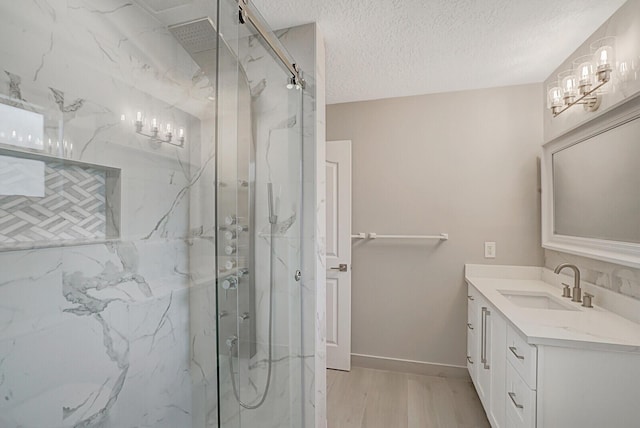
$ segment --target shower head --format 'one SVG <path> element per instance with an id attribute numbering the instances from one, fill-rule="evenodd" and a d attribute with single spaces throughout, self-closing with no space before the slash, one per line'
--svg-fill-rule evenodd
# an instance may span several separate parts
<path id="1" fill-rule="evenodd" d="M 217 32 L 213 21 L 207 17 L 206 17 L 174 25 L 168 27 L 169 30 L 188 53 L 192 55 L 216 49 L 217 39 Z"/>
<path id="2" fill-rule="evenodd" d="M 217 54 L 217 30 L 212 20 L 207 17 L 206 17 L 174 25 L 168 27 L 169 30 L 191 57 L 201 70 L 203 74 L 207 76 L 212 85 L 216 80 Z"/>

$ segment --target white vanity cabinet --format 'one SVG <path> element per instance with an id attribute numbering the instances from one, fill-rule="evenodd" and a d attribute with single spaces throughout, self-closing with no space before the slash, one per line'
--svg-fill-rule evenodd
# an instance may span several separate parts
<path id="1" fill-rule="evenodd" d="M 582 346 L 570 338 L 549 340 L 542 336 L 532 336 L 535 344 L 531 344 L 517 326 L 523 316 L 506 308 L 507 303 L 489 300 L 491 293 L 484 295 L 469 282 L 468 287 L 468 365 L 470 374 L 492 428 L 640 428 L 640 347 L 625 347 L 593 343 Z M 540 331 L 548 331 L 549 318 L 542 318 Z M 597 324 L 590 325 L 586 317 L 585 328 L 595 329 Z"/>

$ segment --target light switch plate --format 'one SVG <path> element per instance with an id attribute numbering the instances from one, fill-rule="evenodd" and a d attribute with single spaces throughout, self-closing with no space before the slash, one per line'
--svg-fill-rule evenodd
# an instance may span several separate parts
<path id="1" fill-rule="evenodd" d="M 484 245 L 484 257 L 487 258 L 495 258 L 496 256 L 496 242 L 485 242 Z"/>

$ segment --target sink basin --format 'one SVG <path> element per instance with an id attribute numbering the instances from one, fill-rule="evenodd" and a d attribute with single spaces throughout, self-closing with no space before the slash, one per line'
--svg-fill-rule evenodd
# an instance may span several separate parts
<path id="1" fill-rule="evenodd" d="M 552 310 L 577 311 L 579 309 L 568 302 L 564 302 L 561 298 L 557 297 L 545 292 L 541 292 L 509 290 L 498 290 L 500 294 L 507 298 L 511 302 L 518 306 L 525 308 Z"/>

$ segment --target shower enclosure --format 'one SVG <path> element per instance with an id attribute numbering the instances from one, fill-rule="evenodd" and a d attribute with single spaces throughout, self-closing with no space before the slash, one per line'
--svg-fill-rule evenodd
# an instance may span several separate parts
<path id="1" fill-rule="evenodd" d="M 251 5 L 242 5 L 238 20 L 238 2 L 222 1 L 219 16 L 230 18 L 220 20 L 221 37 L 218 54 L 218 107 L 221 112 L 218 125 L 217 192 L 218 331 L 220 403 L 221 427 L 304 427 L 303 403 L 304 399 L 302 355 L 303 321 L 301 288 L 302 252 L 302 124 L 304 80 L 295 62 Z"/>
<path id="2" fill-rule="evenodd" d="M 5 428 L 111 427 L 152 427 L 297 428 L 313 426 L 314 310 L 308 262 L 313 245 L 308 204 L 305 139 L 315 131 L 306 121 L 314 78 L 305 74 L 281 41 L 297 30 L 271 31 L 252 4 L 228 0 L 36 0 L 0 3 L 0 365 L 0 426 Z"/>

